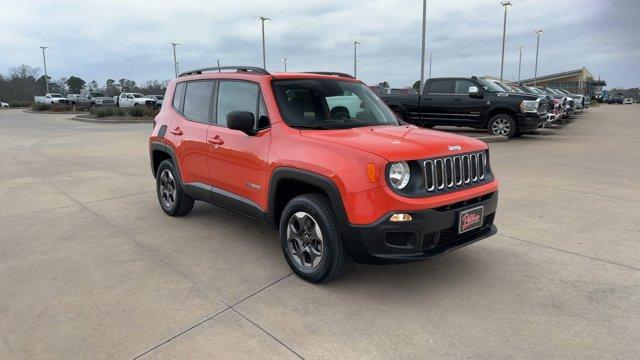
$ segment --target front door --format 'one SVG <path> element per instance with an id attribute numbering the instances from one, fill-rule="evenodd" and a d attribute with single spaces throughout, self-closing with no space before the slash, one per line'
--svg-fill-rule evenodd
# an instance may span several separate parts
<path id="1" fill-rule="evenodd" d="M 456 114 L 457 117 L 470 125 L 476 125 L 480 120 L 481 114 L 488 108 L 487 101 L 481 94 L 480 97 L 473 97 L 469 96 L 469 88 L 473 86 L 477 87 L 482 95 L 483 89 L 478 84 L 466 79 L 456 79 L 454 83 L 454 94 L 452 103 L 451 112 Z"/>
<path id="2" fill-rule="evenodd" d="M 210 176 L 213 182 L 214 198 L 227 198 L 263 212 L 267 210 L 266 185 L 266 174 L 267 158 L 270 141 L 270 128 L 268 122 L 268 118 L 262 98 L 259 84 L 247 81 L 219 80 L 218 85 L 216 106 L 213 123 L 209 128 L 207 135 L 208 158 Z M 233 111 L 248 111 L 253 113 L 256 119 L 257 134 L 252 136 L 248 135 L 242 131 L 229 129 L 226 125 L 226 115 Z"/>

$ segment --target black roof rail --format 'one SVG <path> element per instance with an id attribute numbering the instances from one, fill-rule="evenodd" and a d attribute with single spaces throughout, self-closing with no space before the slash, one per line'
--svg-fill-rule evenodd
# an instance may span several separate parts
<path id="1" fill-rule="evenodd" d="M 212 71 L 231 70 L 235 70 L 238 72 L 242 72 L 253 73 L 263 75 L 270 75 L 270 73 L 264 69 L 259 67 L 249 66 L 223 66 L 219 67 L 211 67 L 192 70 L 186 72 L 180 73 L 179 77 L 190 75 L 198 74 L 202 74 L 204 72 Z"/>
<path id="2" fill-rule="evenodd" d="M 355 79 L 355 77 L 349 74 L 338 72 L 334 72 L 316 71 L 313 71 L 309 72 L 303 72 L 305 73 L 314 74 L 327 75 L 331 75 Z"/>

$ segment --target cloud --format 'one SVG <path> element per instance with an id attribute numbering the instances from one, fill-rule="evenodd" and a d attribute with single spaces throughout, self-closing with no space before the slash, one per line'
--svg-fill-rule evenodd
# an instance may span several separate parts
<path id="1" fill-rule="evenodd" d="M 108 78 L 130 78 L 140 82 L 152 79 L 170 79 L 173 75 L 172 52 L 168 42 L 179 42 L 178 55 L 182 70 L 214 65 L 218 58 L 223 64 L 261 65 L 260 23 L 253 18 L 260 14 L 273 19 L 266 23 L 268 70 L 282 70 L 281 58 L 287 55 L 289 71 L 320 70 L 353 72 L 351 40 L 359 40 L 358 77 L 370 84 L 385 81 L 396 87 L 411 85 L 420 75 L 421 0 L 295 1 L 286 0 L 274 1 L 239 0 L 231 1 L 103 1 L 103 2 L 67 1 L 45 6 L 42 1 L 20 1 L 3 7 L 3 20 L 0 24 L 0 71 L 22 64 L 41 66 L 41 55 L 35 46 L 43 43 L 52 47 L 48 54 L 48 70 L 53 79 L 73 75 L 102 82 Z M 636 23 L 640 5 L 637 1 L 513 0 L 508 17 L 504 77 L 517 78 L 518 46 L 525 45 L 521 77 L 533 77 L 535 53 L 535 28 L 543 27 L 538 73 L 543 74 L 585 67 L 611 85 L 628 87 L 640 85 L 640 74 L 636 69 L 640 61 L 640 43 Z M 433 59 L 433 76 L 499 75 L 503 11 L 498 1 L 437 1 L 429 0 L 427 48 L 436 54 Z"/>

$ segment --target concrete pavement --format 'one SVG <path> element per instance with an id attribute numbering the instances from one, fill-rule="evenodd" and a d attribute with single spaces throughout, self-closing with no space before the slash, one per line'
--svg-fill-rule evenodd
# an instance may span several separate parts
<path id="1" fill-rule="evenodd" d="M 70 121 L 67 115 L 26 114 L 18 110 L 0 111 L 0 279 L 0 358 L 209 358 L 401 359 L 452 358 L 497 359 L 582 358 L 605 359 L 636 358 L 640 352 L 640 187 L 640 106 L 602 106 L 590 109 L 574 122 L 557 129 L 542 129 L 537 134 L 490 145 L 492 166 L 501 183 L 497 236 L 427 262 L 395 266 L 353 265 L 340 280 L 323 285 L 310 285 L 292 275 L 281 254 L 275 230 L 212 205 L 197 203 L 193 213 L 183 218 L 168 218 L 158 206 L 146 151 L 150 124 L 108 125 Z"/>

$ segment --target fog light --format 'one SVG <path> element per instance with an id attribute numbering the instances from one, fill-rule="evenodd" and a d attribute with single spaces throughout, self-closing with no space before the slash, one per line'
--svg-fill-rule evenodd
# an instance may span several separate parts
<path id="1" fill-rule="evenodd" d="M 393 214 L 389 219 L 389 221 L 394 222 L 403 222 L 412 221 L 412 219 L 411 215 L 407 214 L 400 213 L 398 214 Z"/>

